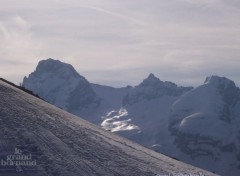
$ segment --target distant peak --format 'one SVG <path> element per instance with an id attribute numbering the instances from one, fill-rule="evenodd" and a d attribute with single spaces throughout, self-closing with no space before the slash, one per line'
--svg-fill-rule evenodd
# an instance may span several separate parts
<path id="1" fill-rule="evenodd" d="M 234 85 L 236 84 L 231 80 L 225 77 L 222 77 L 214 75 L 212 76 L 207 77 L 204 83 L 207 84 L 211 84 L 216 86 L 223 85 L 231 85 L 229 84 Z"/>
<path id="2" fill-rule="evenodd" d="M 61 62 L 60 60 L 56 60 L 51 58 L 48 59 L 39 61 L 38 66 L 36 67 L 40 67 L 55 66 L 55 67 L 58 66 L 69 65 L 69 64 Z"/>
<path id="3" fill-rule="evenodd" d="M 72 65 L 59 61 L 61 60 L 57 60 L 50 58 L 48 59 L 39 61 L 38 65 L 37 66 L 36 71 L 41 72 L 47 72 L 52 73 L 68 71 L 75 75 L 79 74 L 75 70 Z"/>
<path id="4" fill-rule="evenodd" d="M 50 58 L 43 60 L 39 61 L 39 65 L 41 63 L 57 63 L 61 64 L 62 62 L 59 60 L 51 58 Z"/>
<path id="5" fill-rule="evenodd" d="M 156 76 L 152 73 L 150 73 L 148 77 L 149 78 L 156 78 Z"/>
<path id="6" fill-rule="evenodd" d="M 146 79 L 145 78 L 141 84 L 141 85 L 145 86 L 143 85 L 152 85 L 157 84 L 163 82 L 153 74 L 152 73 L 150 74 L 149 75 Z"/>
<path id="7" fill-rule="evenodd" d="M 41 61 L 48 61 L 57 62 L 61 62 L 61 61 L 56 59 L 50 58 L 46 59 Z"/>
<path id="8" fill-rule="evenodd" d="M 158 81 L 159 83 L 160 79 L 156 77 L 153 73 L 148 74 L 150 75 L 144 80 L 149 80 Z"/>

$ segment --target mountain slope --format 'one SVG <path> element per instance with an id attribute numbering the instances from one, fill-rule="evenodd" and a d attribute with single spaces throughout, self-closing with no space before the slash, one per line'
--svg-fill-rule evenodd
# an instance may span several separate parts
<path id="1" fill-rule="evenodd" d="M 127 93 L 122 97 L 122 106 L 117 110 L 112 111 L 104 116 L 104 120 L 101 125 L 104 128 L 113 132 L 120 134 L 145 146 L 152 148 L 155 146 L 163 145 L 167 142 L 169 137 L 168 130 L 168 118 L 171 106 L 181 95 L 187 92 L 193 88 L 189 87 L 180 87 L 173 83 L 169 82 L 164 82 L 159 79 L 152 74 L 151 74 L 138 85 L 129 89 Z M 157 139 L 161 137 L 161 141 Z"/>
<path id="2" fill-rule="evenodd" d="M 20 166 L 15 168 L 14 166 L 8 167 L 1 163 L 0 171 L 0 175 L 38 175 L 79 176 L 98 175 L 111 176 L 124 175 L 128 176 L 133 175 L 151 176 L 160 175 L 166 173 L 201 173 L 206 176 L 215 175 L 210 173 L 179 162 L 147 149 L 127 140 L 99 128 L 83 120 L 30 95 L 4 82 L 0 81 L 0 136 L 0 156 L 3 160 L 9 157 L 14 161 L 17 160 L 16 155 L 19 156 L 23 154 L 31 156 L 32 160 L 36 161 L 36 166 Z M 22 171 L 15 173 L 14 169 Z"/>

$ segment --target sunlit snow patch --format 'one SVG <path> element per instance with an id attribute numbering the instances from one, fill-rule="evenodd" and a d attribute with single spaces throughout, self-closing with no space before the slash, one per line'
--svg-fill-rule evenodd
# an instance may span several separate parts
<path id="1" fill-rule="evenodd" d="M 112 132 L 129 131 L 135 130 L 139 131 L 140 129 L 139 127 L 131 123 L 132 120 L 128 117 L 128 113 L 126 109 L 122 108 L 118 111 L 112 111 L 108 113 L 107 114 L 105 117 L 102 117 L 103 121 L 101 124 L 102 127 L 107 130 Z"/>

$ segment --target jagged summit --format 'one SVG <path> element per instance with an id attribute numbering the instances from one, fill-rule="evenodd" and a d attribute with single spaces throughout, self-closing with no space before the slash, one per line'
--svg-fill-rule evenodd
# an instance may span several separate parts
<path id="1" fill-rule="evenodd" d="M 168 81 L 162 81 L 152 73 L 150 73 L 148 77 L 141 82 L 137 87 L 151 87 L 155 89 L 172 89 L 170 90 L 174 89 L 174 90 L 178 89 L 182 89 L 184 87 L 179 86 L 172 82 Z M 187 87 L 190 89 L 193 87 Z"/>
<path id="2" fill-rule="evenodd" d="M 153 74 L 151 73 L 147 78 L 143 80 L 140 84 L 132 89 L 123 99 L 123 105 L 132 104 L 136 103 L 143 100 L 149 100 L 156 99 L 163 96 L 179 96 L 184 93 L 192 89 L 192 87 L 181 87 L 171 82 L 166 81 L 164 82 L 162 81 Z"/>
<path id="3" fill-rule="evenodd" d="M 150 73 L 148 77 L 146 79 L 145 78 L 141 84 L 140 82 L 140 86 L 151 86 L 152 85 L 153 86 L 157 84 L 163 84 L 163 82 L 152 73 Z"/>
<path id="4" fill-rule="evenodd" d="M 152 73 L 150 73 L 148 77 L 149 78 L 154 77 L 156 76 Z"/>
<path id="5" fill-rule="evenodd" d="M 149 80 L 160 81 L 160 79 L 156 77 L 153 73 L 148 74 L 150 75 L 144 80 Z"/>

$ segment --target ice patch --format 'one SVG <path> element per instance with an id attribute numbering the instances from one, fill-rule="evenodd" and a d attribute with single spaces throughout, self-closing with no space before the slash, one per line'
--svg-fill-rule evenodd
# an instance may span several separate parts
<path id="1" fill-rule="evenodd" d="M 141 129 L 137 126 L 133 124 L 131 124 L 132 118 L 131 120 L 128 116 L 128 113 L 126 109 L 122 108 L 118 111 L 112 111 L 108 113 L 107 113 L 106 117 L 102 117 L 103 121 L 100 126 L 106 130 L 113 132 L 126 131 L 139 130 Z"/>

